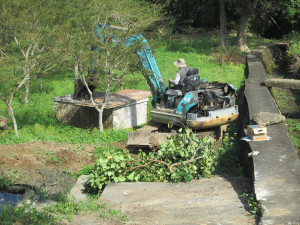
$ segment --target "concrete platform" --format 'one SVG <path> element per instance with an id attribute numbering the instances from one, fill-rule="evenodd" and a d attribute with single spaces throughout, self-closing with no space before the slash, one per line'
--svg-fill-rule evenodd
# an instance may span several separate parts
<path id="1" fill-rule="evenodd" d="M 205 178 L 198 180 L 194 180 L 188 183 L 156 183 L 152 182 L 128 183 L 111 183 L 107 185 L 99 200 L 106 203 L 114 208 L 119 209 L 129 217 L 129 222 L 126 224 L 176 224 L 181 225 L 186 224 L 190 225 L 195 224 L 251 224 L 255 224 L 255 220 L 247 210 L 245 200 L 240 195 L 244 193 L 249 187 L 248 179 L 241 177 L 214 177 L 210 178 Z"/>

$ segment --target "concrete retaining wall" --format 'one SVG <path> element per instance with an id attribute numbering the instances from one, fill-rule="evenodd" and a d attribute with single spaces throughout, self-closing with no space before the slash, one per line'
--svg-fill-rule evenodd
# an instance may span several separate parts
<path id="1" fill-rule="evenodd" d="M 284 123 L 267 126 L 267 131 L 272 140 L 259 142 L 249 142 L 241 141 L 240 146 L 240 157 L 245 173 L 249 175 L 253 182 L 254 193 L 262 208 L 262 216 L 259 222 L 261 224 L 300 224 L 300 161 L 295 151 L 289 138 Z M 263 83 L 266 76 L 266 71 L 272 70 L 272 65 L 278 63 L 276 56 L 282 54 L 271 49 L 278 49 L 276 45 L 272 46 L 262 48 L 249 54 L 247 58 L 247 77 L 245 84 L 244 95 L 241 106 L 242 108 L 240 133 L 245 136 L 243 132 L 247 125 L 252 123 L 251 118 L 256 113 L 261 112 L 280 113 L 269 90 Z M 253 151 L 258 155 L 249 156 Z M 265 55 L 268 55 L 268 60 L 263 59 Z"/>

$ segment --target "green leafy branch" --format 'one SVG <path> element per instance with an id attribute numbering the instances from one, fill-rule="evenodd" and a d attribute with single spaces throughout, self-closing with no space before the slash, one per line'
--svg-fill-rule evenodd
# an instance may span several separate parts
<path id="1" fill-rule="evenodd" d="M 100 190 L 104 188 L 105 185 L 111 182 L 140 181 L 146 181 L 144 182 L 154 181 L 166 182 L 171 181 L 176 182 L 183 181 L 187 182 L 194 178 L 209 177 L 215 168 L 213 167 L 214 155 L 212 149 L 212 140 L 209 138 L 198 139 L 191 129 L 184 129 L 180 134 L 168 137 L 165 143 L 160 146 L 159 150 L 151 152 L 147 154 L 140 150 L 140 151 L 136 158 L 132 157 L 129 152 L 123 149 L 105 149 L 102 151 L 97 150 L 99 158 L 98 158 L 94 169 L 90 174 L 89 182 L 92 187 Z"/>

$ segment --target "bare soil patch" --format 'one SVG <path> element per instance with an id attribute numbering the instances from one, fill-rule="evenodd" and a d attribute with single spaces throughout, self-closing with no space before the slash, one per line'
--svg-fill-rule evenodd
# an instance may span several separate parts
<path id="1" fill-rule="evenodd" d="M 56 143 L 49 143 L 41 141 L 36 142 L 7 145 L 0 145 L 0 176 L 5 176 L 11 179 L 15 183 L 28 184 L 38 188 L 50 195 L 56 195 L 60 193 L 64 193 L 75 183 L 75 179 L 71 176 L 73 172 L 78 173 L 83 166 L 95 163 L 96 159 L 92 154 L 94 150 L 94 145 L 80 145 Z"/>

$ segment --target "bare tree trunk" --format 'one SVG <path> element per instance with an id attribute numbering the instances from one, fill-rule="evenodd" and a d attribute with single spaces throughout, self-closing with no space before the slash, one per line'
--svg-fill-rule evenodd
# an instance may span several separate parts
<path id="1" fill-rule="evenodd" d="M 29 80 L 29 75 L 26 75 L 20 83 L 18 83 L 18 85 L 15 90 L 13 90 L 7 100 L 0 92 L 0 98 L 8 107 L 8 112 L 11 117 L 11 118 L 13 122 L 14 129 L 16 136 L 19 136 L 17 125 L 16 119 L 15 118 L 13 109 L 12 105 L 12 101 L 15 93 Z"/>
<path id="2" fill-rule="evenodd" d="M 79 75 L 79 64 L 76 60 L 76 62 L 74 70 L 74 78 L 75 80 L 78 79 Z"/>
<path id="3" fill-rule="evenodd" d="M 28 80 L 25 84 L 25 99 L 24 99 L 26 106 L 28 103 L 29 89 L 29 82 Z"/>
<path id="4" fill-rule="evenodd" d="M 16 120 L 15 118 L 13 109 L 11 104 L 12 102 L 11 100 L 7 102 L 7 105 L 9 109 L 8 110 L 9 115 L 10 115 L 12 120 L 15 133 L 16 136 L 19 137 L 18 129 Z"/>
<path id="5" fill-rule="evenodd" d="M 106 104 L 108 100 L 110 88 L 110 84 L 108 82 L 107 88 L 105 92 L 104 100 L 100 108 L 101 109 L 97 109 L 99 113 L 99 131 L 102 132 L 104 131 L 103 124 L 103 119 L 102 121 L 104 109 Z"/>
<path id="6" fill-rule="evenodd" d="M 98 111 L 99 115 L 99 121 L 98 125 L 99 127 L 99 131 L 102 132 L 104 131 L 103 124 L 103 114 L 105 106 L 108 100 L 110 88 L 110 83 L 107 84 L 107 88 L 105 92 L 104 100 L 100 108 L 98 107 L 94 101 L 92 92 L 89 88 L 87 83 L 83 75 L 82 78 L 83 81 L 85 86 L 86 86 L 88 93 L 89 91 L 90 100 L 97 111 Z"/>
<path id="7" fill-rule="evenodd" d="M 243 3 L 244 1 L 243 9 L 241 13 L 241 18 L 240 16 L 238 31 L 237 30 L 236 44 L 237 46 L 241 51 L 248 52 L 250 51 L 246 43 L 246 39 L 247 33 L 246 35 L 248 25 L 248 21 L 250 17 L 252 10 L 257 1 L 258 0 L 244 0 Z"/>
<path id="8" fill-rule="evenodd" d="M 225 5 L 224 0 L 219 0 L 219 9 L 220 29 L 220 35 L 219 46 L 220 46 L 224 49 L 226 49 L 226 18 Z"/>

